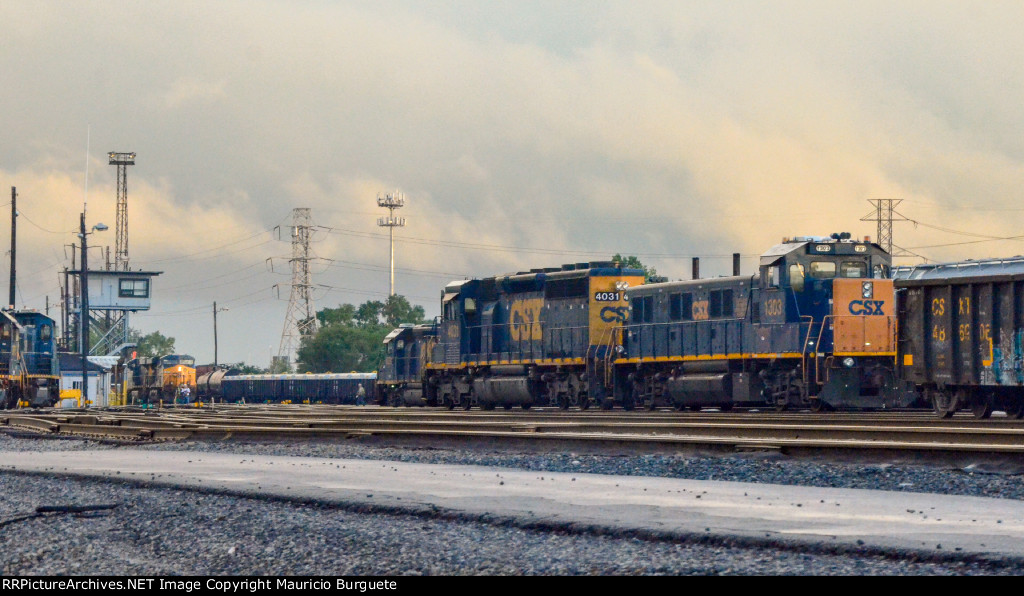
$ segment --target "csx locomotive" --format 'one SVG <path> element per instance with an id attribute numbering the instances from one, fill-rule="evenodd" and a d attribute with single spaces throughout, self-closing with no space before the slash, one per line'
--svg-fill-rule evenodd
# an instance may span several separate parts
<path id="1" fill-rule="evenodd" d="M 0 315 L 0 407 L 11 409 L 21 406 L 46 407 L 54 405 L 59 398 L 59 378 L 57 369 L 55 328 L 53 319 L 34 310 L 2 310 Z"/>
<path id="2" fill-rule="evenodd" d="M 831 238 L 805 237 L 786 240 L 762 255 L 757 274 L 682 281 L 644 284 L 644 272 L 611 262 L 587 263 L 451 283 L 441 293 L 442 316 L 431 325 L 396 330 L 385 340 L 387 357 L 378 381 L 390 403 L 484 408 L 544 405 L 635 409 L 668 405 L 678 408 L 730 407 L 893 408 L 909 406 L 917 395 L 896 377 L 897 325 L 889 255 L 875 243 L 852 240 L 848 234 L 834 234 Z"/>

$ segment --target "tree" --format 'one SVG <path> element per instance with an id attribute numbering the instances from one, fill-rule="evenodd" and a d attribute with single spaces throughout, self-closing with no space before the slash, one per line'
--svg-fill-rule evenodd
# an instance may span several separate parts
<path id="1" fill-rule="evenodd" d="M 656 269 L 647 266 L 642 263 L 638 257 L 632 256 L 623 257 L 620 253 L 616 253 L 612 258 L 613 261 L 620 263 L 620 267 L 627 268 L 640 269 L 644 271 L 645 283 L 650 283 L 653 278 L 658 278 Z"/>
<path id="2" fill-rule="evenodd" d="M 175 353 L 175 338 L 162 335 L 158 330 L 146 335 L 142 335 L 142 332 L 134 329 L 129 329 L 129 342 L 137 344 L 136 351 L 140 357 L 144 356 L 151 357 L 158 357 Z"/>
<path id="3" fill-rule="evenodd" d="M 383 339 L 394 328 L 404 323 L 416 324 L 425 322 L 425 312 L 422 306 L 412 306 L 404 296 L 394 295 L 383 301 L 368 301 L 358 306 L 347 304 L 340 305 L 336 308 L 324 308 L 316 314 L 321 327 L 315 335 L 303 338 L 297 354 L 298 372 L 371 372 L 379 369 L 384 359 Z"/>

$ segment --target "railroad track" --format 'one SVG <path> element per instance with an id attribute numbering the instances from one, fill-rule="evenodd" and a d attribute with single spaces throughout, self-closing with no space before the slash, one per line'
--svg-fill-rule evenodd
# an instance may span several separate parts
<path id="1" fill-rule="evenodd" d="M 81 436 L 124 442 L 144 442 L 186 440 L 275 440 L 332 441 L 371 437 L 386 441 L 448 446 L 461 441 L 553 443 L 580 443 L 599 448 L 612 445 L 629 448 L 668 449 L 686 446 L 747 450 L 811 451 L 820 450 L 974 453 L 1024 455 L 1024 423 L 1004 418 L 981 421 L 965 416 L 942 421 L 927 413 L 849 413 L 815 414 L 784 413 L 576 412 L 551 411 L 467 412 L 369 407 L 298 405 L 219 405 L 211 407 L 174 407 L 158 409 L 52 410 L 19 411 L 0 414 L 0 428 L 51 436 Z"/>

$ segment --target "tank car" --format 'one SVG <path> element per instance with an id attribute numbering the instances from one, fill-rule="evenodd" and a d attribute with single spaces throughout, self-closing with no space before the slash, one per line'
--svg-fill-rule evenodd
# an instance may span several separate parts
<path id="1" fill-rule="evenodd" d="M 629 315 L 623 340 L 623 353 L 613 361 L 616 400 L 626 409 L 664 405 L 696 409 L 709 406 L 729 409 L 735 406 L 785 408 L 894 408 L 907 406 L 914 396 L 895 379 L 896 319 L 889 255 L 876 244 L 850 240 L 848 234 L 834 234 L 831 238 L 803 237 L 787 240 L 762 254 L 757 274 L 692 280 L 644 285 L 629 289 Z"/>
<path id="2" fill-rule="evenodd" d="M 239 375 L 240 371 L 233 368 L 217 368 L 197 377 L 196 383 L 197 387 L 197 395 L 200 400 L 205 401 L 224 400 L 224 395 L 222 385 L 224 378 Z"/>
<path id="3" fill-rule="evenodd" d="M 59 379 L 53 319 L 34 310 L 13 311 L 3 310 L 0 319 L 0 406 L 9 409 L 26 406 L 33 407 L 51 407 L 59 400 Z"/>
<path id="4" fill-rule="evenodd" d="M 603 379 L 610 371 L 602 368 L 616 344 L 616 329 L 627 317 L 626 289 L 644 282 L 642 270 L 623 268 L 612 262 L 593 262 L 450 283 L 442 292 L 442 315 L 430 361 L 425 366 L 423 398 L 427 403 L 468 409 L 475 405 L 485 408 L 543 405 L 587 408 L 592 402 L 612 404 Z"/>
<path id="5" fill-rule="evenodd" d="M 423 391 L 425 379 L 426 365 L 437 342 L 437 327 L 436 323 L 416 325 L 402 325 L 388 334 L 384 339 L 385 349 L 385 361 L 378 372 L 377 385 L 379 400 L 382 405 L 399 406 L 424 406 L 427 402 Z"/>
<path id="6" fill-rule="evenodd" d="M 896 268 L 893 275 L 899 299 L 900 340 L 897 360 L 904 378 L 914 383 L 939 416 L 948 418 L 961 409 L 970 409 L 977 418 L 988 418 L 994 409 L 999 409 L 1016 419 L 1024 418 L 1024 256 L 1011 259 L 972 261 Z"/>

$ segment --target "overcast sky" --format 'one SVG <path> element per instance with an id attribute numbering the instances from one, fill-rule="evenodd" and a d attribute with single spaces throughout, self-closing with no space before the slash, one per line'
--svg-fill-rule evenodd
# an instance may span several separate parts
<path id="1" fill-rule="evenodd" d="M 66 265 L 85 201 L 88 223 L 105 222 L 111 230 L 91 237 L 90 245 L 115 245 L 116 179 L 107 151 L 135 151 L 138 162 L 127 171 L 130 267 L 164 271 L 154 284 L 153 310 L 133 316 L 132 327 L 174 336 L 177 348 L 209 363 L 213 358 L 212 303 L 231 309 L 219 315 L 219 361 L 267 365 L 278 349 L 289 297 L 288 228 L 294 207 L 309 207 L 315 224 L 313 278 L 317 308 L 387 297 L 389 245 L 375 197 L 399 189 L 405 194 L 407 226 L 396 232 L 396 291 L 438 315 L 440 289 L 452 280 L 633 253 L 671 279 L 689 277 L 690 257 L 702 256 L 702 274 L 727 274 L 732 252 L 742 252 L 744 270 L 752 272 L 758 255 L 785 236 L 841 233 L 876 236 L 869 199 L 902 199 L 899 212 L 918 223 L 896 222 L 895 243 L 934 261 L 1023 254 L 1022 240 L 990 240 L 1024 234 L 1024 3 L 1018 1 L 756 1 L 444 0 L 140 2 L 2 0 L 0 12 L 0 205 L 18 188 L 18 305 L 40 309 L 59 302 L 58 275 Z M 9 224 L 0 223 L 0 244 L 9 246 Z"/>

